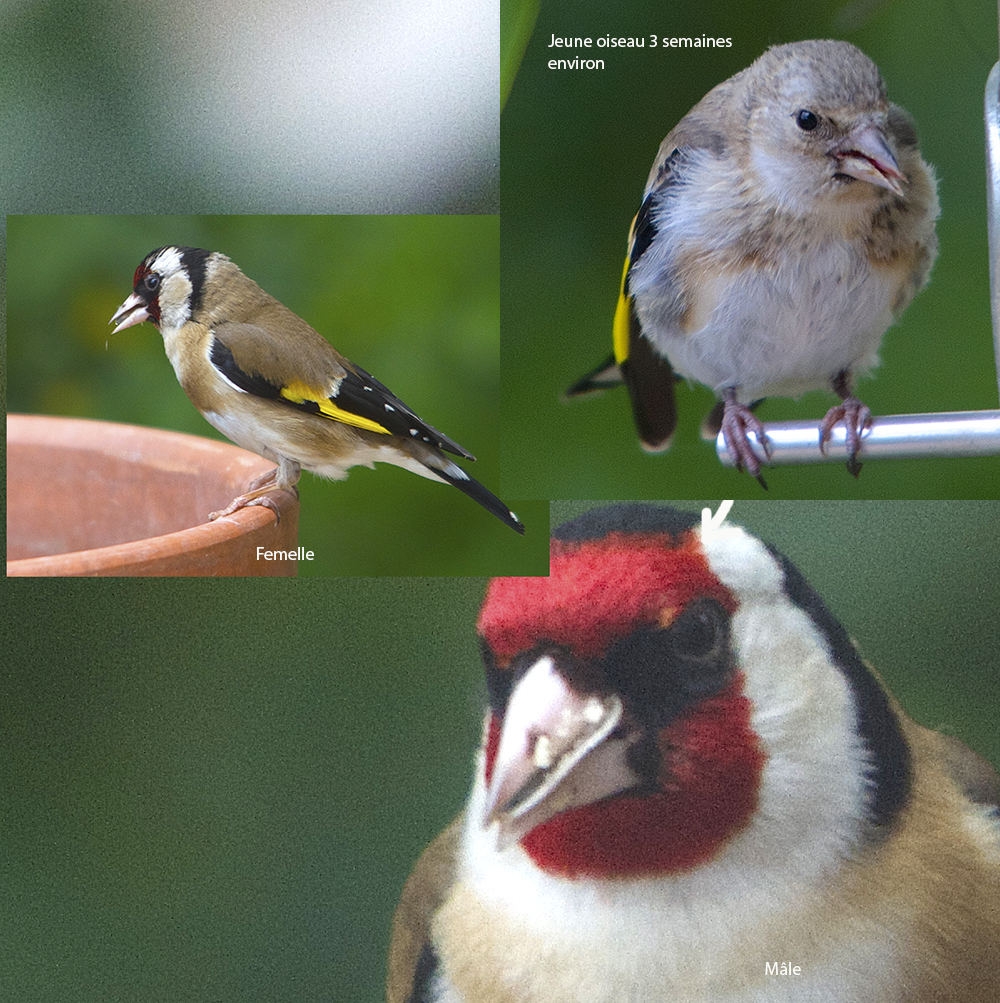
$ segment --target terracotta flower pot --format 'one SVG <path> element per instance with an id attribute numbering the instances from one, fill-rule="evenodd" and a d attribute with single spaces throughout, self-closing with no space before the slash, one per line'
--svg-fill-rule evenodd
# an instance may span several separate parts
<path id="1" fill-rule="evenodd" d="M 7 415 L 7 575 L 30 576 L 171 576 L 296 575 L 297 561 L 258 559 L 258 551 L 296 551 L 299 503 L 284 491 L 273 495 L 282 514 L 278 524 L 272 511 L 255 505 L 209 523 L 208 514 L 223 507 L 275 464 L 232 445 L 174 432 L 104 422 L 43 416 Z"/>

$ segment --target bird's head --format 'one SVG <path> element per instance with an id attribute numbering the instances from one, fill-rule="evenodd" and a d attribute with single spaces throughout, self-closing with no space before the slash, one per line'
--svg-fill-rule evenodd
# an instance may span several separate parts
<path id="1" fill-rule="evenodd" d="M 122 303 L 109 322 L 115 324 L 114 333 L 148 320 L 160 329 L 177 329 L 188 321 L 201 302 L 209 259 L 224 257 L 201 249 L 173 246 L 166 246 L 150 252 L 136 268 L 133 283 L 133 293 Z"/>
<path id="2" fill-rule="evenodd" d="M 900 164 L 916 150 L 916 133 L 906 112 L 889 102 L 878 68 L 864 53 L 848 43 L 836 41 L 807 41 L 772 47 L 745 72 L 747 99 L 747 132 L 755 177 L 781 204 L 798 211 L 812 209 L 829 212 L 852 205 L 869 209 L 896 197 L 904 197 L 909 183 Z"/>
<path id="3" fill-rule="evenodd" d="M 489 587 L 478 623 L 490 697 L 480 768 L 482 830 L 494 832 L 501 851 L 518 843 L 539 868 L 555 874 L 625 877 L 686 872 L 710 861 L 740 843 L 759 843 L 764 827 L 770 852 L 828 842 L 832 831 L 841 853 L 896 812 L 906 794 L 905 748 L 884 692 L 859 658 L 846 634 L 792 565 L 743 529 L 705 516 L 644 504 L 620 504 L 592 511 L 553 532 L 550 577 L 495 579 Z"/>

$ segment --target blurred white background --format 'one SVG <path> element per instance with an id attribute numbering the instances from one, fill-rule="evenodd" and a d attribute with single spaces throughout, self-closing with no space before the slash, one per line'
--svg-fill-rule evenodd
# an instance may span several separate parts
<path id="1" fill-rule="evenodd" d="M 499 5 L 447 0 L 235 0 L 128 3 L 116 0 L 6 0 L 0 9 L 0 189 L 7 212 L 469 212 L 494 212 L 498 152 Z"/>

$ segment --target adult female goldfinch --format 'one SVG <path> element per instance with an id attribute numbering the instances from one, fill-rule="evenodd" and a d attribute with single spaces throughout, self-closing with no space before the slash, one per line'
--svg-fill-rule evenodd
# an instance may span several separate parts
<path id="1" fill-rule="evenodd" d="M 995 1003 L 1000 985 L 1000 778 L 960 742 L 913 723 L 859 656 L 849 637 L 794 566 L 774 549 L 723 519 L 636 503 L 593 510 L 554 531 L 549 578 L 497 578 L 490 584 L 478 623 L 490 700 L 467 811 L 427 848 L 406 886 L 394 922 L 389 971 L 389 1003 L 946 1003 Z"/>
<path id="2" fill-rule="evenodd" d="M 871 411 L 853 394 L 854 377 L 875 366 L 882 335 L 926 283 L 938 247 L 933 224 L 939 212 L 934 174 L 920 156 L 913 124 L 904 110 L 889 102 L 877 66 L 853 45 L 837 41 L 806 41 L 772 47 L 746 69 L 712 89 L 664 139 L 650 173 L 641 207 L 633 222 L 614 326 L 614 356 L 567 391 L 572 396 L 625 381 L 642 446 L 651 452 L 668 449 L 676 424 L 674 381 L 680 376 L 709 386 L 721 400 L 704 425 L 713 438 L 721 428 L 736 465 L 759 477 L 760 465 L 746 433 L 751 430 L 767 452 L 765 429 L 750 409 L 765 396 L 798 396 L 813 389 L 832 388 L 842 400 L 821 421 L 818 444 L 823 449 L 836 423 L 845 423 L 849 470 L 856 476 L 861 437 L 871 423 Z"/>
<path id="3" fill-rule="evenodd" d="M 150 252 L 134 272 L 134 291 L 113 315 L 114 333 L 149 319 L 159 330 L 179 382 L 195 406 L 212 425 L 237 444 L 278 464 L 277 469 L 210 519 L 229 514 L 247 505 L 264 505 L 278 511 L 266 494 L 279 489 L 294 492 L 302 468 L 331 479 L 344 479 L 350 466 L 389 462 L 425 477 L 455 486 L 520 534 L 524 527 L 508 507 L 445 455 L 445 451 L 473 461 L 471 453 L 425 422 L 376 379 L 333 349 L 314 329 L 254 283 L 225 254 L 187 247 L 167 246 Z"/>

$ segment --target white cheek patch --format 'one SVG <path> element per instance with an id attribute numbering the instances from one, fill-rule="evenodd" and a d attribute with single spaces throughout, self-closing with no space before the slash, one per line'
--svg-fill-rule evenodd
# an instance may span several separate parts
<path id="1" fill-rule="evenodd" d="M 163 275 L 159 296 L 159 302 L 161 314 L 161 328 L 174 329 L 181 327 L 190 317 L 190 299 L 192 288 L 190 280 L 182 270 L 170 275 Z"/>
<path id="2" fill-rule="evenodd" d="M 787 597 L 782 568 L 763 543 L 737 526 L 725 525 L 701 537 L 711 568 L 741 604 L 733 619 L 733 641 L 738 659 L 745 665 L 745 692 L 754 705 L 753 725 L 768 754 L 760 808 L 750 828 L 762 830 L 761 845 L 800 857 L 801 870 L 823 873 L 832 868 L 856 845 L 867 811 L 869 758 L 858 733 L 853 693 L 844 675 L 831 662 L 826 640 L 808 614 Z"/>
<path id="3" fill-rule="evenodd" d="M 150 264 L 150 270 L 160 275 L 161 283 L 157 296 L 160 310 L 160 330 L 172 330 L 181 327 L 190 317 L 190 302 L 192 286 L 182 264 L 181 252 L 175 247 L 166 247 Z"/>

